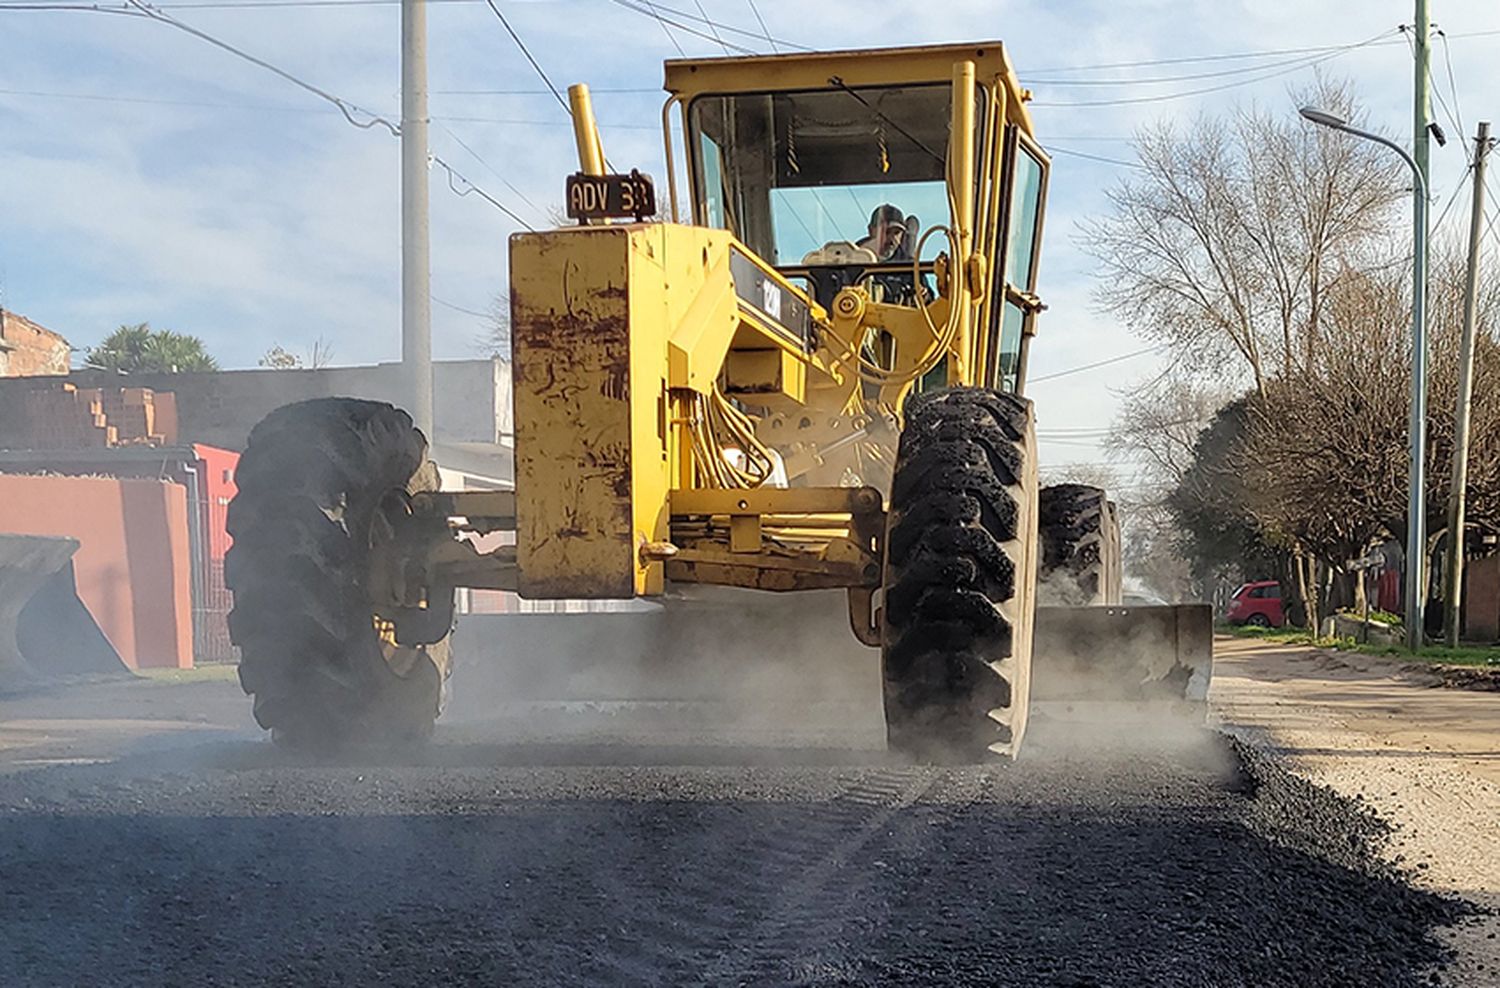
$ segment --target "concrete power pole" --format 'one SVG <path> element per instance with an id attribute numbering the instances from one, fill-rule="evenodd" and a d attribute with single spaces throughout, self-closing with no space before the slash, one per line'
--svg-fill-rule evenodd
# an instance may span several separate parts
<path id="1" fill-rule="evenodd" d="M 1426 535 L 1424 490 L 1427 388 L 1425 322 L 1425 294 L 1427 259 L 1427 214 L 1426 191 L 1429 175 L 1429 21 L 1427 0 L 1416 0 L 1414 33 L 1415 59 L 1413 157 L 1420 176 L 1414 187 L 1414 269 L 1412 381 L 1409 432 L 1410 452 L 1405 602 L 1406 643 L 1409 650 L 1416 651 L 1423 641 L 1423 609 L 1426 598 Z"/>
<path id="2" fill-rule="evenodd" d="M 417 427 L 433 443 L 433 388 L 431 342 L 427 56 L 426 0 L 402 0 L 401 220 L 402 256 L 402 377 L 405 401 Z"/>
<path id="3" fill-rule="evenodd" d="M 1445 581 L 1445 604 L 1444 627 L 1445 644 L 1449 647 L 1457 647 L 1460 630 L 1460 606 L 1464 557 L 1465 493 L 1468 461 L 1478 275 L 1480 262 L 1485 190 L 1485 169 L 1490 143 L 1490 122 L 1481 122 L 1478 128 L 1474 166 L 1472 205 L 1459 368 L 1458 392 L 1455 416 L 1454 450 L 1448 512 L 1448 562 Z"/>

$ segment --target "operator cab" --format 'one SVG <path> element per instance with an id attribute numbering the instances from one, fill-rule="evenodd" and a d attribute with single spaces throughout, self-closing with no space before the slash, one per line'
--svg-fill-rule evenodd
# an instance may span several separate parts
<path id="1" fill-rule="evenodd" d="M 973 251 L 985 257 L 991 283 L 981 301 L 975 324 L 986 339 L 993 386 L 1017 389 L 1023 342 L 1041 305 L 1034 290 L 1048 160 L 1033 138 L 1021 91 L 1000 44 L 984 45 L 669 61 L 666 70 L 667 89 L 682 107 L 694 223 L 727 230 L 826 309 L 841 288 L 861 284 L 875 301 L 912 306 L 933 301 L 946 265 L 937 259 L 950 245 L 943 229 L 953 226 L 949 155 L 953 64 L 968 59 L 976 64 L 974 158 Z"/>

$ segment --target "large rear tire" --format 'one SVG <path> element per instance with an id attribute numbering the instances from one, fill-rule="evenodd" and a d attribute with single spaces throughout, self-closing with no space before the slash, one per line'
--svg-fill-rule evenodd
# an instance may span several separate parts
<path id="1" fill-rule="evenodd" d="M 986 389 L 963 388 L 916 397 L 909 402 L 899 444 L 887 526 L 882 658 L 888 745 L 893 750 L 922 761 L 981 761 L 993 754 L 1015 756 L 1025 732 L 1029 700 L 1036 566 L 1036 467 L 1032 407 L 1027 399 Z"/>
<path id="2" fill-rule="evenodd" d="M 426 459 L 427 443 L 405 412 L 383 402 L 335 398 L 301 402 L 277 409 L 255 427 L 236 472 L 238 493 L 228 508 L 228 529 L 234 540 L 226 559 L 226 580 L 235 597 L 228 624 L 232 640 L 241 650 L 239 673 L 242 688 L 254 698 L 254 716 L 280 742 L 301 748 L 328 749 L 351 743 L 404 743 L 429 737 L 440 709 L 451 661 L 447 639 L 420 647 L 399 646 L 367 593 L 371 547 L 382 531 L 381 517 L 415 490 L 435 487 L 436 471 Z"/>
<path id="3" fill-rule="evenodd" d="M 1082 484 L 1061 484 L 1042 488 L 1039 494 L 1039 519 L 1041 554 L 1038 591 L 1040 603 L 1045 606 L 1076 606 L 1119 605 L 1122 593 L 1122 564 L 1119 526 L 1115 507 L 1101 488 Z"/>

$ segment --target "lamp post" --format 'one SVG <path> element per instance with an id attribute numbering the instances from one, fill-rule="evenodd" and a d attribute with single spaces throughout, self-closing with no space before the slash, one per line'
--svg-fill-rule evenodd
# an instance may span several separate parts
<path id="1" fill-rule="evenodd" d="M 1427 218 L 1427 187 L 1423 171 L 1407 151 L 1387 138 L 1352 127 L 1342 116 L 1312 106 L 1299 109 L 1301 116 L 1313 123 L 1372 141 L 1394 150 L 1412 171 L 1417 191 L 1414 202 L 1413 261 L 1412 370 L 1409 428 L 1409 477 L 1405 596 L 1406 641 L 1408 649 L 1415 651 L 1421 646 L 1426 563 L 1425 542 L 1424 485 L 1426 385 L 1425 305 L 1426 301 L 1428 223 Z"/>

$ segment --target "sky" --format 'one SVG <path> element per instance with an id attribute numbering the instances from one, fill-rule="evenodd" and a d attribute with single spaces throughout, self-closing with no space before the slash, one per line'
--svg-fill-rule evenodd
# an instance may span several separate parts
<path id="1" fill-rule="evenodd" d="M 22 9 L 77 0 L 0 0 L 0 303 L 89 347 L 121 324 L 142 322 L 200 336 L 224 367 L 252 366 L 274 344 L 302 354 L 322 338 L 340 365 L 400 358 L 399 142 L 380 126 L 352 127 L 334 107 L 270 72 L 163 23 L 99 11 Z M 1094 303 L 1095 263 L 1080 249 L 1078 224 L 1107 210 L 1106 191 L 1132 170 L 1131 134 L 1140 126 L 1167 119 L 1180 126 L 1249 103 L 1294 116 L 1293 90 L 1321 72 L 1350 81 L 1374 128 L 1406 144 L 1411 132 L 1412 57 L 1397 28 L 1414 20 L 1411 2 L 1291 0 L 996 0 L 939 4 L 901 0 L 664 0 L 653 5 L 668 24 L 651 18 L 648 0 L 493 0 L 542 69 L 557 87 L 589 82 L 608 158 L 615 166 L 663 176 L 661 64 L 665 58 L 811 47 L 828 49 L 1000 39 L 1033 97 L 1039 138 L 1054 156 L 1038 289 L 1047 305 L 1029 364 L 1045 469 L 1109 461 L 1099 444 L 1126 388 L 1158 373 L 1165 359 Z M 525 224 L 546 229 L 560 212 L 564 176 L 577 168 L 569 119 L 485 0 L 434 0 L 429 6 L 431 150 L 464 178 L 452 182 L 436 167 L 431 180 L 434 351 L 439 359 L 479 356 L 496 300 L 506 289 L 506 238 Z M 159 9 L 360 108 L 398 119 L 400 11 L 394 0 L 162 0 Z M 1432 149 L 1432 194 L 1440 211 L 1465 175 L 1463 142 L 1479 120 L 1500 117 L 1500 3 L 1431 0 L 1431 19 L 1449 40 L 1433 39 L 1434 112 L 1450 143 Z M 1464 192 L 1439 232 L 1461 233 L 1469 212 Z M 468 182 L 503 204 L 521 223 L 474 192 Z"/>

